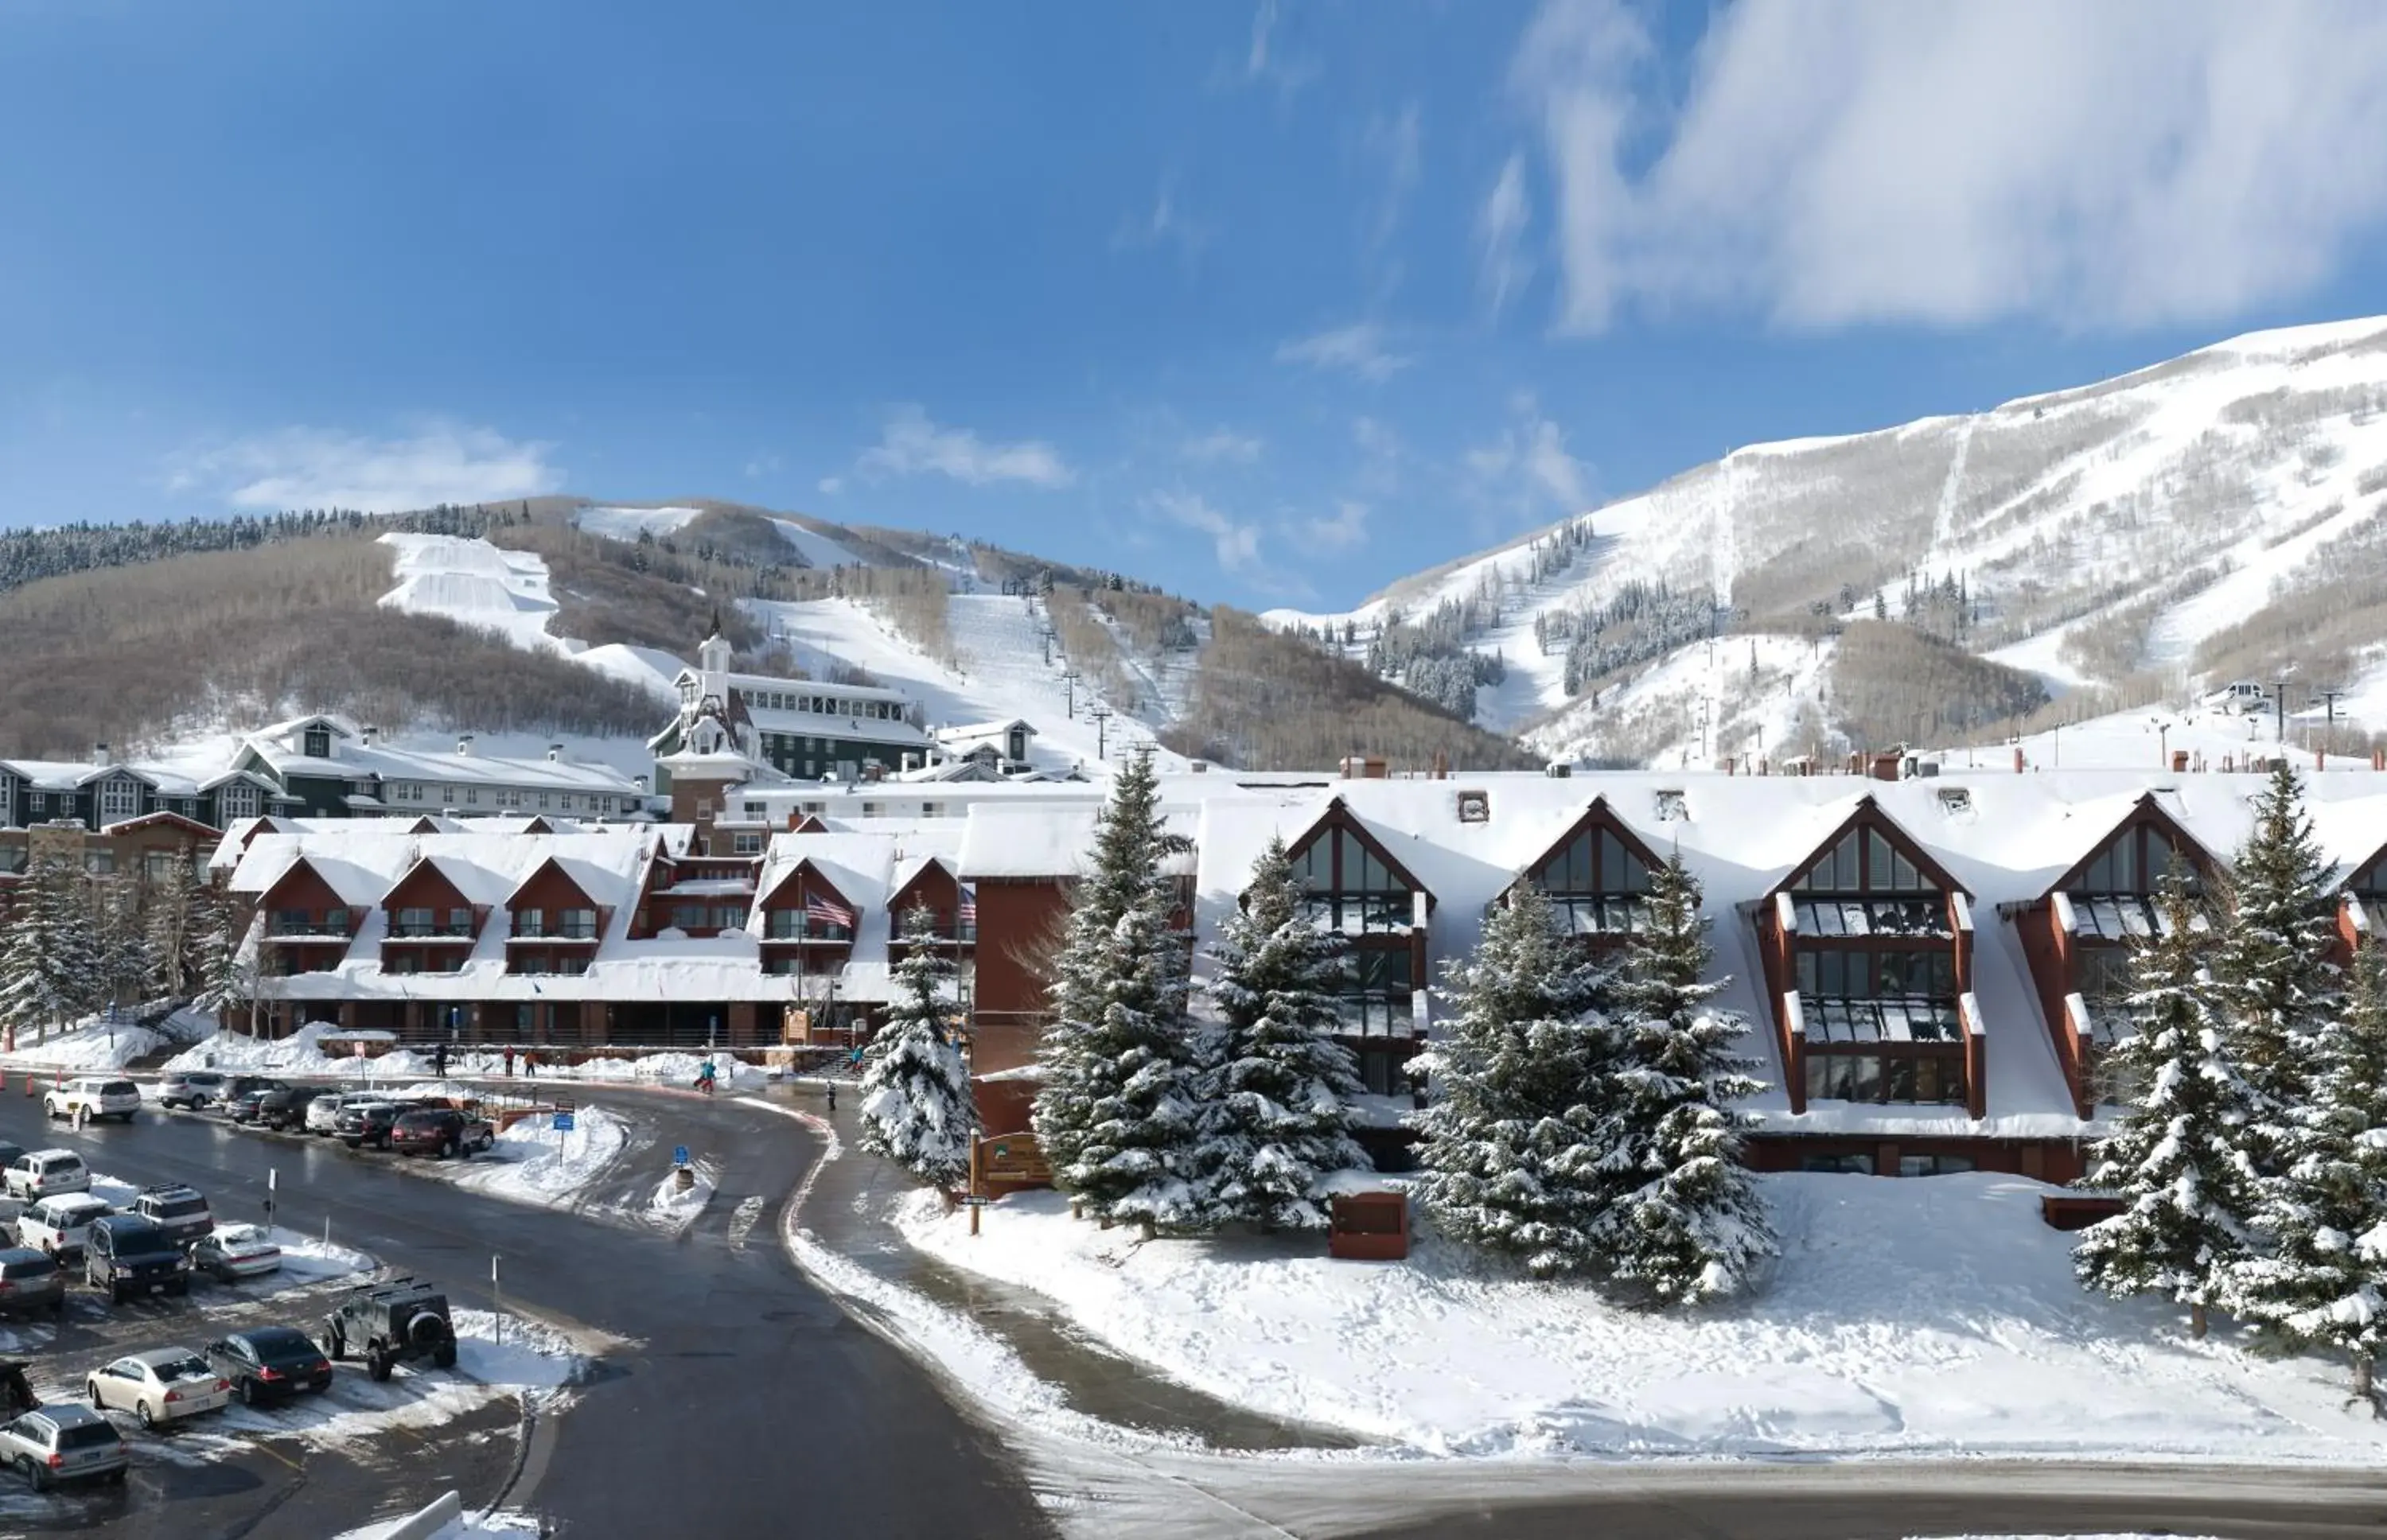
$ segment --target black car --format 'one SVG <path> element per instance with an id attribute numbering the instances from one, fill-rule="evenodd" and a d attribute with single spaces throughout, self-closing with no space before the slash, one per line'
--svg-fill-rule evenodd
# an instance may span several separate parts
<path id="1" fill-rule="evenodd" d="M 24 1147 L 0 1141 L 0 1169 L 12 1164 L 27 1152 Z"/>
<path id="2" fill-rule="evenodd" d="M 375 1101 L 356 1104 L 342 1109 L 335 1119 L 335 1133 L 351 1151 L 369 1144 L 383 1149 L 389 1148 L 396 1121 L 404 1113 L 412 1109 L 396 1103 Z"/>
<path id="3" fill-rule="evenodd" d="M 258 1121 L 259 1105 L 269 1093 L 286 1089 L 280 1081 L 261 1077 L 237 1077 L 227 1089 L 223 1104 L 226 1114 L 235 1124 Z"/>
<path id="4" fill-rule="evenodd" d="M 253 1120 L 263 1127 L 278 1130 L 290 1130 L 303 1128 L 307 1106 L 319 1092 L 312 1088 L 296 1088 L 284 1086 L 264 1092 L 256 1104 Z"/>
<path id="5" fill-rule="evenodd" d="M 84 1277 L 90 1287 L 107 1289 L 111 1304 L 121 1304 L 128 1295 L 161 1290 L 178 1295 L 188 1294 L 190 1271 L 188 1258 L 165 1230 L 152 1220 L 129 1214 L 111 1214 L 94 1220 L 87 1231 L 84 1247 Z"/>
<path id="6" fill-rule="evenodd" d="M 266 1327 L 233 1333 L 208 1344 L 202 1354 L 216 1376 L 230 1382 L 242 1403 L 248 1406 L 288 1399 L 301 1393 L 320 1393 L 328 1389 L 333 1378 L 332 1365 L 313 1342 L 297 1331 L 284 1327 Z"/>

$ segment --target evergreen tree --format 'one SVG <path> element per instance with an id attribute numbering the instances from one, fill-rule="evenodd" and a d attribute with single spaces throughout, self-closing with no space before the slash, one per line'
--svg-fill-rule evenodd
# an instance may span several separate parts
<path id="1" fill-rule="evenodd" d="M 138 1001 L 153 971 L 154 962 L 140 889 L 130 879 L 119 878 L 94 883 L 90 903 L 95 948 L 93 1008 L 99 1009 Z"/>
<path id="2" fill-rule="evenodd" d="M 82 1015 L 97 992 L 97 957 L 93 940 L 85 874 L 77 865 L 54 857 L 41 861 L 15 891 L 5 952 L 0 952 L 0 1014 L 21 1032 L 29 1027 L 44 1038 L 48 1028 Z"/>
<path id="3" fill-rule="evenodd" d="M 1107 1218 L 1134 1218 L 1153 1227 L 1184 1228 L 1199 1223 L 1201 1205 L 1195 1168 L 1201 1045 L 1187 1027 L 1187 940 L 1171 923 L 1175 886 L 1161 869 L 1167 857 L 1183 847 L 1164 830 L 1152 757 L 1145 750 L 1121 768 L 1098 824 L 1089 870 L 1075 887 L 1052 991 L 1051 1016 L 1039 1051 L 1042 1075 L 1030 1121 L 1057 1182 Z"/>
<path id="4" fill-rule="evenodd" d="M 1416 1065 L 1433 1077 L 1437 1097 L 1416 1120 L 1421 1135 L 1420 1200 L 1445 1233 L 1465 1243 L 1514 1256 L 1536 1277 L 1583 1271 L 1598 1260 L 1593 1232 L 1605 1207 L 1608 1179 L 1602 1168 L 1610 1120 L 1606 1082 L 1615 1054 L 1615 1033 L 1599 1011 L 1605 977 L 1554 934 L 1547 898 L 1527 884 L 1492 911 L 1471 957 L 1449 970 L 1446 994 L 1457 1009 L 1449 1030 Z"/>
<path id="5" fill-rule="evenodd" d="M 2302 805 L 2301 786 L 2293 771 L 2281 764 L 2254 802 L 2254 827 L 2231 867 L 2221 930 L 2211 969 L 2219 988 L 2219 1011 L 2242 1071 L 2256 1092 L 2278 1109 L 2302 1105 L 2308 1097 L 2305 1067 L 2312 1061 L 2314 1040 L 2343 1006 L 2341 978 L 2332 957 L 2337 901 L 2328 883 L 2330 869 Z M 2257 1138 L 2256 1157 L 2268 1169 L 2273 1153 Z"/>
<path id="6" fill-rule="evenodd" d="M 196 981 L 191 1007 L 201 1012 L 215 1012 L 223 1023 L 253 1006 L 257 968 L 245 951 L 246 932 L 236 900 L 223 890 L 208 883 L 195 897 L 201 905 L 194 920 Z"/>
<path id="7" fill-rule="evenodd" d="M 2205 1334 L 2207 1309 L 2220 1298 L 2230 1267 L 2246 1255 L 2250 1218 L 2260 1184 L 2245 1143 L 2261 1101 L 2232 1056 L 2233 1040 L 2216 1018 L 2215 982 L 2203 967 L 2200 915 L 2185 873 L 2175 867 L 2159 885 L 2159 933 L 2135 946 L 2127 1010 L 2135 1029 L 2106 1054 L 2119 1079 L 2141 1089 L 2113 1134 L 2099 1142 L 2089 1181 L 2124 1200 L 2125 1210 L 2083 1231 L 2075 1252 L 2076 1271 L 2085 1284 L 2116 1295 L 2157 1293 L 2189 1307 L 2194 1336 Z"/>
<path id="8" fill-rule="evenodd" d="M 1332 999 L 1348 946 L 1341 935 L 1323 930 L 1301 912 L 1302 894 L 1281 839 L 1271 839 L 1257 863 L 1240 912 L 1226 918 L 1212 953 L 1217 969 L 1207 992 L 1221 1020 L 1215 1080 L 1209 1091 L 1203 1166 L 1207 1197 L 1216 1218 L 1270 1229 L 1323 1230 L 1329 1218 L 1319 1198 L 1321 1182 L 1337 1171 L 1368 1168 L 1370 1160 L 1352 1136 L 1351 1099 L 1363 1092 L 1350 1051 L 1334 1038 L 1341 1025 Z"/>
<path id="9" fill-rule="evenodd" d="M 2267 1185 L 2252 1223 L 2259 1251 L 2230 1269 L 2226 1302 L 2230 1310 L 2295 1343 L 2333 1348 L 2349 1356 L 2356 1395 L 2371 1398 L 2374 1359 L 2387 1342 L 2387 958 L 2368 946 L 2355 957 L 2353 995 L 2343 1017 L 2317 1041 L 2310 1103 L 2290 1110 L 2282 1173 Z"/>
<path id="10" fill-rule="evenodd" d="M 903 937 L 908 951 L 893 971 L 896 997 L 882 1026 L 865 1048 L 861 1087 L 861 1147 L 892 1160 L 941 1189 L 953 1189 L 967 1177 L 972 1142 L 980 1127 L 955 1024 L 955 1004 L 948 996 L 954 967 L 937 949 L 933 915 L 917 905 L 907 914 Z"/>
<path id="11" fill-rule="evenodd" d="M 1610 1205 L 1597 1233 L 1610 1276 L 1625 1288 L 1661 1302 L 1697 1305 L 1725 1297 L 1746 1289 L 1758 1264 L 1777 1252 L 1764 1207 L 1737 1156 L 1750 1118 L 1732 1105 L 1764 1089 L 1733 1047 L 1747 1027 L 1736 1014 L 1708 1008 L 1725 983 L 1703 980 L 1711 959 L 1699 882 L 1676 856 L 1652 872 L 1648 925 L 1632 942 L 1615 989 L 1619 1059 L 1610 1079 L 1613 1114 L 1608 1164 L 1616 1180 Z"/>

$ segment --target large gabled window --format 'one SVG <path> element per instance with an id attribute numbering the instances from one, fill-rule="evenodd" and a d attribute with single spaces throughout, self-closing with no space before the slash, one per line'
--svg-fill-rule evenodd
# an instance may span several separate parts
<path id="1" fill-rule="evenodd" d="M 1331 827 L 1320 834 L 1293 857 L 1293 874 L 1305 891 L 1304 912 L 1321 928 L 1353 935 L 1407 933 L 1411 928 L 1414 912 L 1413 890 L 1349 828 Z"/>
<path id="2" fill-rule="evenodd" d="M 1880 936 L 1951 936 L 1953 931 L 1940 888 L 1913 861 L 1876 828 L 1853 827 L 1791 885 L 1800 937 L 1819 939 Z"/>
<path id="3" fill-rule="evenodd" d="M 2153 936 L 2160 927 L 2153 896 L 2164 875 L 2177 862 L 2185 866 L 2192 890 L 2201 890 L 2201 878 L 2188 851 L 2161 826 L 2142 821 L 2125 827 L 2089 861 L 2065 890 L 2073 912 L 2076 934 L 2091 940 L 2124 941 Z"/>
<path id="4" fill-rule="evenodd" d="M 1577 831 L 1561 848 L 1529 874 L 1549 899 L 1554 923 L 1561 932 L 1581 936 L 1623 936 L 1645 929 L 1648 920 L 1649 865 L 1613 829 L 1593 826 Z"/>

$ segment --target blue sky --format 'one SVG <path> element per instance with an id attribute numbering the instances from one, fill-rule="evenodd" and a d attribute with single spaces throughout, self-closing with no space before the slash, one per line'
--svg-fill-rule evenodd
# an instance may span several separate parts
<path id="1" fill-rule="evenodd" d="M 2252 6 L 1739 0 L 1712 7 L 1620 3 L 810 6 L 0 0 L 0 487 L 12 524 L 322 504 L 398 506 L 557 490 L 633 501 L 702 494 L 982 538 L 1124 569 L 1206 600 L 1340 607 L 1384 582 L 1757 440 L 1874 427 L 2119 372 L 2251 327 L 2386 311 L 2387 8 L 2350 0 Z"/>

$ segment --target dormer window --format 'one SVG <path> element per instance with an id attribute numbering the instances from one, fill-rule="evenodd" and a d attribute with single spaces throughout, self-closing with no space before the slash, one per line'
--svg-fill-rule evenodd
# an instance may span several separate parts
<path id="1" fill-rule="evenodd" d="M 139 783 L 128 776 L 118 776 L 107 779 L 101 784 L 99 797 L 101 819 L 107 823 L 135 816 L 139 810 Z"/>
<path id="2" fill-rule="evenodd" d="M 1582 828 L 1529 877 L 1548 896 L 1556 924 L 1562 932 L 1581 937 L 1626 936 L 1647 928 L 1651 880 L 1649 865 L 1611 828 L 1596 827 Z"/>
<path id="3" fill-rule="evenodd" d="M 327 759 L 331 757 L 331 734 L 328 728 L 319 726 L 305 728 L 302 735 L 302 752 L 307 757 L 317 759 Z"/>
<path id="4" fill-rule="evenodd" d="M 2064 890 L 2074 915 L 2075 934 L 2088 940 L 2121 941 L 2155 935 L 2160 928 L 2153 894 L 2163 876 L 2176 860 L 2185 865 L 2191 891 L 2201 890 L 2201 878 L 2188 853 L 2163 827 L 2141 822 L 2125 828 L 2081 868 L 2076 879 Z M 2110 995 L 2127 976 L 2127 967 L 2117 959 L 2098 966 L 2098 990 Z"/>
<path id="5" fill-rule="evenodd" d="M 1324 831 L 1293 859 L 1293 874 L 1305 890 L 1304 910 L 1320 928 L 1350 935 L 1403 932 L 1411 929 L 1414 912 L 1413 890 L 1347 827 Z"/>

